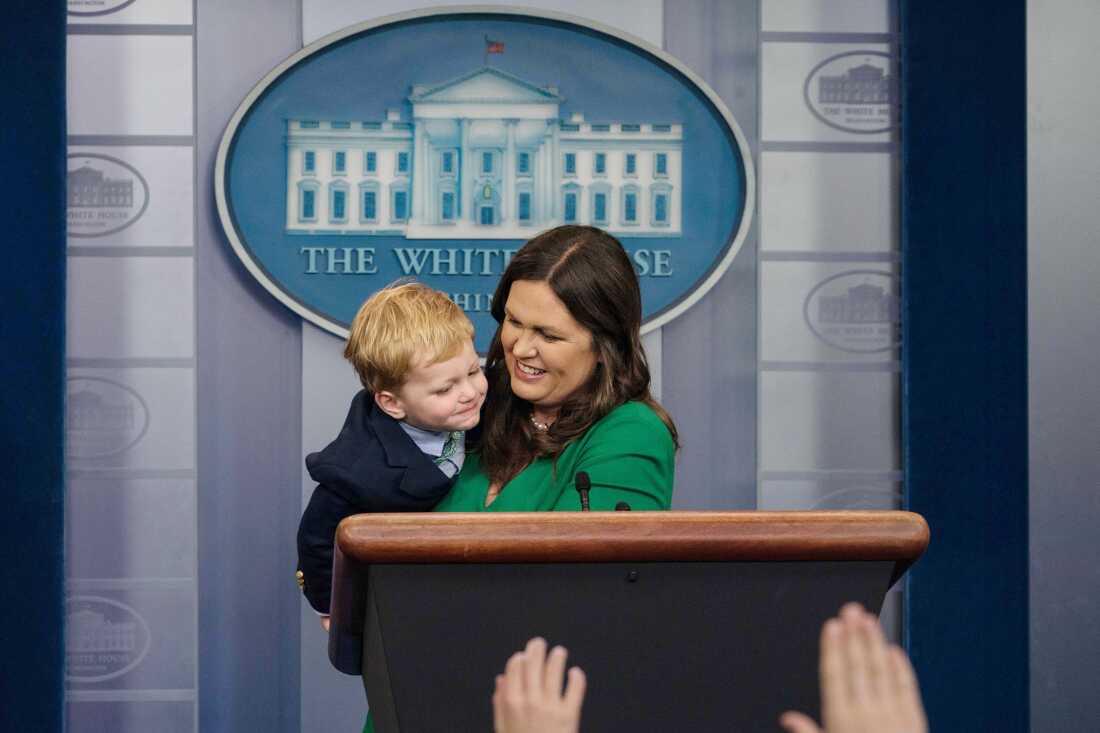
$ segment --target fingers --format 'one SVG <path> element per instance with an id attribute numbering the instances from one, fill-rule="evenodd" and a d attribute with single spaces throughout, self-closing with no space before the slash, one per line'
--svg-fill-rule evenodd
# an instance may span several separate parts
<path id="1" fill-rule="evenodd" d="M 864 641 L 865 613 L 859 604 L 850 603 L 841 608 L 840 617 L 842 628 L 841 646 L 847 669 L 846 680 L 849 699 L 866 700 L 871 690 L 871 682 L 869 672 L 869 657 L 868 644 Z"/>
<path id="2" fill-rule="evenodd" d="M 780 717 L 779 722 L 782 727 L 790 733 L 823 733 L 822 729 L 810 718 L 802 713 L 794 711 L 790 711 L 783 713 Z"/>
<path id="3" fill-rule="evenodd" d="M 549 700 L 561 695 L 567 655 L 566 650 L 560 646 L 555 646 L 547 656 L 542 685 L 542 692 Z"/>
<path id="4" fill-rule="evenodd" d="M 527 644 L 523 656 L 524 676 L 524 687 L 526 695 L 541 695 L 543 688 L 544 665 L 546 660 L 546 641 L 540 637 L 533 637 Z"/>
<path id="5" fill-rule="evenodd" d="M 851 696 L 845 664 L 846 660 L 842 647 L 842 638 L 843 628 L 840 619 L 830 618 L 823 626 L 821 635 L 819 669 L 821 692 L 822 720 L 828 725 L 834 713 L 844 707 Z"/>
<path id="6" fill-rule="evenodd" d="M 504 677 L 505 679 L 504 693 L 506 698 L 511 699 L 523 696 L 525 688 L 524 671 L 524 652 L 516 652 L 511 656 L 506 664 Z"/>
<path id="7" fill-rule="evenodd" d="M 866 670 L 869 687 L 872 693 L 878 696 L 894 694 L 893 673 L 889 656 L 889 647 L 877 618 L 866 612 L 862 612 L 858 627 L 858 635 L 865 654 L 867 666 Z"/>
<path id="8" fill-rule="evenodd" d="M 498 674 L 495 679 L 495 687 L 492 699 L 494 732 L 499 733 L 506 733 L 506 729 L 504 706 L 504 699 L 506 692 L 506 675 Z"/>
<path id="9" fill-rule="evenodd" d="M 564 695 L 564 701 L 568 710 L 572 713 L 579 714 L 580 709 L 586 692 L 587 682 L 585 673 L 578 667 L 572 667 L 568 673 L 568 678 Z"/>
<path id="10" fill-rule="evenodd" d="M 912 730 L 927 730 L 927 724 L 916 676 L 911 663 L 908 657 L 903 650 L 896 646 L 892 646 L 889 650 L 888 655 L 893 683 L 900 711 L 906 720 L 910 721 Z"/>

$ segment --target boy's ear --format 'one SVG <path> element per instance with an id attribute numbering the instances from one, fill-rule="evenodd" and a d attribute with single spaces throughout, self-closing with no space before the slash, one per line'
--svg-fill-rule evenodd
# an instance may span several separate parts
<path id="1" fill-rule="evenodd" d="M 390 416 L 396 420 L 401 420 L 405 418 L 406 412 L 400 399 L 394 393 L 387 391 L 381 391 L 374 394 L 374 399 L 377 406 Z"/>

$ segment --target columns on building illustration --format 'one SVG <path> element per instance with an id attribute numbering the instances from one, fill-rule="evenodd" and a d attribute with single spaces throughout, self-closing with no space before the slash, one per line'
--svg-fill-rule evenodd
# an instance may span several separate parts
<path id="1" fill-rule="evenodd" d="M 474 222 L 473 194 L 472 185 L 474 173 L 474 162 L 469 148 L 470 120 L 464 117 L 460 122 L 460 160 L 458 218 L 463 221 Z"/>
<path id="2" fill-rule="evenodd" d="M 545 206 L 543 210 L 544 218 L 548 220 L 556 220 L 559 195 L 557 185 L 562 178 L 559 168 L 561 163 L 559 133 L 560 129 L 557 119 L 548 119 L 547 124 L 547 144 L 543 147 L 547 149 L 547 161 L 542 175 Z"/>
<path id="3" fill-rule="evenodd" d="M 503 169 L 504 193 L 501 204 L 501 222 L 510 222 L 518 218 L 518 211 L 516 211 L 516 137 L 517 119 L 505 119 L 506 135 L 506 145 L 502 163 Z"/>
<path id="4" fill-rule="evenodd" d="M 427 204 L 429 185 L 428 176 L 429 170 L 427 150 L 428 146 L 424 126 L 418 117 L 414 122 L 414 143 L 413 148 L 411 200 L 411 220 L 417 222 L 428 223 L 429 210 Z"/>

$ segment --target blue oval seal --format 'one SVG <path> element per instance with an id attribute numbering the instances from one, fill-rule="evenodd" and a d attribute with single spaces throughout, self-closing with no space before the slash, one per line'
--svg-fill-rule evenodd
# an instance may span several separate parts
<path id="1" fill-rule="evenodd" d="M 497 280 L 516 249 L 538 232 L 565 223 L 590 224 L 610 231 L 623 242 L 641 279 L 645 331 L 661 326 L 690 307 L 720 278 L 745 239 L 753 206 L 754 174 L 746 141 L 730 111 L 705 83 L 669 54 L 623 33 L 573 17 L 525 10 L 445 9 L 404 14 L 349 27 L 309 45 L 277 66 L 255 86 L 229 121 L 217 155 L 215 182 L 219 216 L 228 241 L 249 272 L 275 297 L 304 318 L 341 337 L 364 298 L 398 278 L 414 277 L 448 294 L 473 319 L 482 353 L 496 328 L 488 311 Z"/>
<path id="2" fill-rule="evenodd" d="M 890 54 L 872 50 L 860 50 L 833 55 L 818 63 L 808 75 L 803 88 L 804 100 L 813 115 L 822 122 L 832 128 L 856 134 L 871 134 L 887 132 L 897 127 L 897 108 L 896 101 L 897 77 L 894 59 Z"/>

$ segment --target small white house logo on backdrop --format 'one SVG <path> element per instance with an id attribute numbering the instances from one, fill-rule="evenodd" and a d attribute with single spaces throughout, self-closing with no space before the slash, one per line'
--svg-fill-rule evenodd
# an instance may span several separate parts
<path id="1" fill-rule="evenodd" d="M 878 51 L 854 51 L 831 56 L 815 66 L 806 79 L 803 90 L 805 102 L 815 117 L 832 128 L 858 134 L 867 134 L 887 132 L 896 126 L 896 78 L 892 56 Z"/>
<path id="2" fill-rule="evenodd" d="M 80 459 L 102 458 L 122 453 L 137 444 L 148 430 L 150 413 L 140 395 L 128 387 L 106 379 L 89 377 L 73 377 L 68 380 L 66 414 L 66 452 L 69 458 Z"/>
<path id="3" fill-rule="evenodd" d="M 69 154 L 68 159 L 67 192 L 68 217 L 68 235 L 74 237 L 98 237 L 112 234 L 131 225 L 143 214 L 149 203 L 149 188 L 144 178 L 136 169 L 119 159 L 97 154 Z"/>
<path id="4" fill-rule="evenodd" d="M 67 11 L 69 15 L 78 16 L 94 16 L 111 14 L 120 10 L 134 3 L 137 0 L 68 0 L 67 5 Z"/>
<path id="5" fill-rule="evenodd" d="M 832 276 L 817 284 L 804 300 L 803 314 L 808 327 L 823 342 L 843 351 L 855 353 L 871 353 L 889 351 L 899 344 L 899 305 L 894 276 L 887 272 L 867 270 L 856 270 Z"/>
<path id="6" fill-rule="evenodd" d="M 149 652 L 151 637 L 148 625 L 136 610 L 129 606 L 107 598 L 92 596 L 73 596 L 67 602 L 66 675 L 70 681 L 85 682 L 99 682 L 119 677 L 136 667 Z"/>

